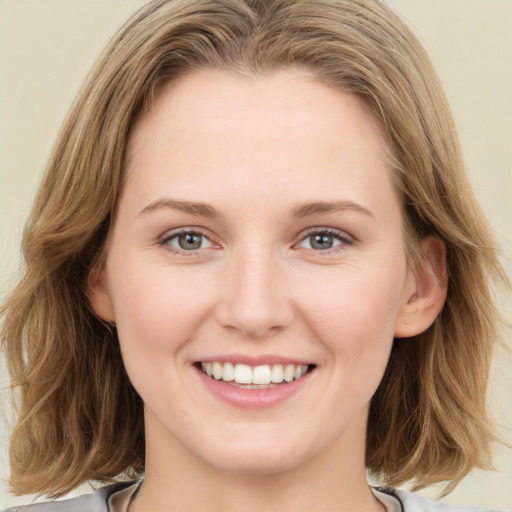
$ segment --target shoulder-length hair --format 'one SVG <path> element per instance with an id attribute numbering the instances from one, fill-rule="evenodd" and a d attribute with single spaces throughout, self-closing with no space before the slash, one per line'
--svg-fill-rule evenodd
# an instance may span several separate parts
<path id="1" fill-rule="evenodd" d="M 313 71 L 318 80 L 362 98 L 382 127 L 403 206 L 406 244 L 410 263 L 419 264 L 418 240 L 432 234 L 446 243 L 449 272 L 448 296 L 444 309 L 429 330 L 411 340 L 395 340 L 386 374 L 371 403 L 367 436 L 366 462 L 368 469 L 394 486 L 411 480 L 418 488 L 440 481 L 456 483 L 474 467 L 489 468 L 494 433 L 484 405 L 492 347 L 498 338 L 498 313 L 493 303 L 492 279 L 504 277 L 490 230 L 469 186 L 452 117 L 445 96 L 425 50 L 401 19 L 381 0 L 162 0 L 149 2 L 132 17 L 107 46 L 85 83 L 61 129 L 24 232 L 23 245 L 25 273 L 3 307 L 4 324 L 1 335 L 18 401 L 18 422 L 10 439 L 11 489 L 18 494 L 33 492 L 59 496 L 87 480 L 109 481 L 123 474 L 132 476 L 144 470 L 144 435 L 142 403 L 125 374 L 115 330 L 92 313 L 87 296 L 87 280 L 91 270 L 102 264 L 102 257 L 124 178 L 125 152 L 135 120 L 143 113 L 163 85 L 192 70 L 207 67 L 255 76 L 288 66 L 303 66 Z"/>

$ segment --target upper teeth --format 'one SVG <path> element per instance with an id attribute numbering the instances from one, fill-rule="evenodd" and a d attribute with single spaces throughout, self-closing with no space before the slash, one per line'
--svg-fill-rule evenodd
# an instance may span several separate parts
<path id="1" fill-rule="evenodd" d="M 295 365 L 291 364 L 285 365 L 279 364 L 271 365 L 262 365 L 253 367 L 245 364 L 238 364 L 234 365 L 229 362 L 208 362 L 206 363 L 201 363 L 202 370 L 209 376 L 217 380 L 230 381 L 240 384 L 260 384 L 262 385 L 274 383 L 290 382 L 303 376 L 307 371 L 309 365 Z"/>

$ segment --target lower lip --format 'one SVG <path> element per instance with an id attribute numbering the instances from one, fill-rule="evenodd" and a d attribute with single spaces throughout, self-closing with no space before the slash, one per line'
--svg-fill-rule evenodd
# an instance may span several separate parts
<path id="1" fill-rule="evenodd" d="M 234 407 L 243 409 L 256 410 L 266 409 L 275 406 L 291 397 L 300 391 L 310 379 L 313 372 L 309 372 L 300 378 L 289 383 L 281 384 L 271 388 L 253 389 L 246 389 L 233 386 L 221 380 L 216 380 L 208 376 L 197 368 L 195 368 L 202 382 L 210 392 L 222 401 Z"/>

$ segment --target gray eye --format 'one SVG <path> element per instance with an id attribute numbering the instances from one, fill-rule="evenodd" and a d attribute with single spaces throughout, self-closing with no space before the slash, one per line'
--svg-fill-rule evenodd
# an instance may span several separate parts
<path id="1" fill-rule="evenodd" d="M 172 252 L 183 255 L 188 252 L 192 254 L 196 251 L 202 251 L 213 247 L 214 244 L 211 242 L 207 236 L 198 231 L 188 230 L 184 230 L 178 233 L 170 234 L 162 240 L 161 244 L 163 245 Z"/>
<path id="2" fill-rule="evenodd" d="M 335 248 L 341 245 L 351 245 L 352 241 L 345 235 L 341 233 L 318 230 L 320 231 L 310 232 L 299 244 L 300 247 L 315 251 L 327 251 Z"/>
<path id="3" fill-rule="evenodd" d="M 324 250 L 331 249 L 335 244 L 335 240 L 334 236 L 328 233 L 315 233 L 309 237 L 310 243 L 311 248 L 317 250 Z"/>
<path id="4" fill-rule="evenodd" d="M 203 236 L 199 234 L 193 233 L 181 233 L 177 238 L 178 244 L 181 249 L 187 251 L 200 249 L 203 243 Z"/>

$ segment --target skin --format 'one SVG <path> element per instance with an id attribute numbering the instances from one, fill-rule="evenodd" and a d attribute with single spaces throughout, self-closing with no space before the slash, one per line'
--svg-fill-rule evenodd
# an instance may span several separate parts
<path id="1" fill-rule="evenodd" d="M 147 452 L 145 481 L 131 510 L 244 511 L 306 511 L 383 510 L 366 484 L 364 453 L 369 403 L 384 373 L 394 336 L 411 336 L 427 329 L 443 305 L 445 290 L 429 271 L 411 272 L 406 261 L 400 200 L 392 184 L 377 124 L 357 98 L 320 84 L 307 70 L 291 69 L 249 79 L 214 70 L 200 70 L 168 85 L 157 97 L 151 110 L 138 120 L 130 142 L 127 174 L 114 227 L 110 235 L 105 269 L 90 276 L 90 293 L 92 308 L 105 320 L 116 322 L 126 370 L 145 404 Z M 294 395 L 275 406 L 256 411 L 237 408 L 218 400 L 203 384 L 194 363 L 221 355 L 294 357 L 316 365 L 307 383 Z M 444 271 L 444 249 L 438 240 L 426 239 L 422 247 L 441 278 Z M 197 232 L 202 246 L 193 252 L 180 248 L 177 231 Z M 311 234 L 326 234 L 334 246 L 324 250 L 313 248 Z M 177 207 L 171 200 L 206 204 L 215 211 Z M 318 208 L 318 203 L 330 202 L 330 209 Z"/>

